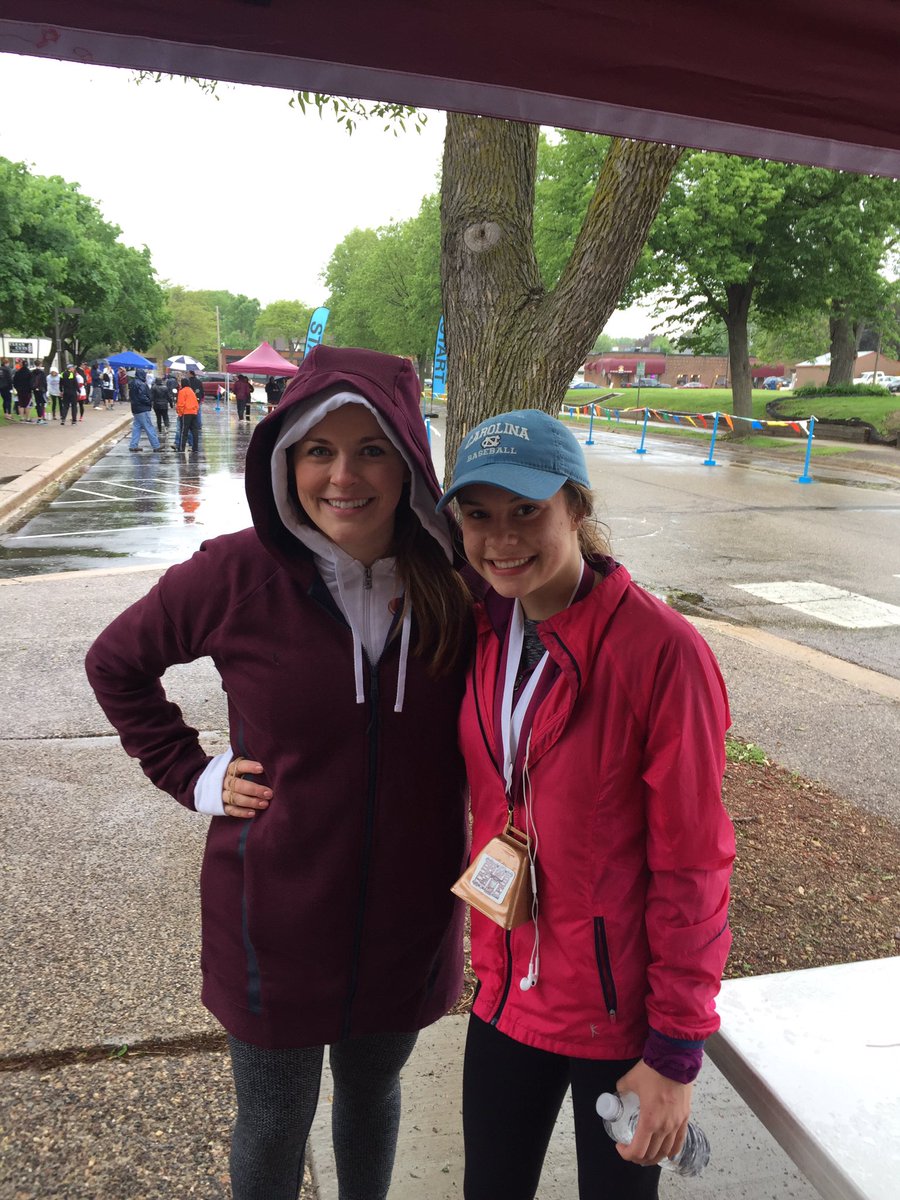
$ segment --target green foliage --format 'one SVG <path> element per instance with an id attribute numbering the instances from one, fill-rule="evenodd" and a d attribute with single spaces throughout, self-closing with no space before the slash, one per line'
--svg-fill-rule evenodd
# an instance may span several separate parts
<path id="1" fill-rule="evenodd" d="M 273 343 L 279 339 L 285 340 L 293 351 L 303 350 L 313 308 L 296 300 L 278 300 L 269 304 L 259 313 L 254 326 L 254 342 L 266 341 Z"/>
<path id="2" fill-rule="evenodd" d="M 598 180 L 603 160 L 610 143 L 609 137 L 560 129 L 551 139 L 542 133 L 538 147 L 534 216 L 534 247 L 544 285 L 549 289 L 555 285 L 572 251 Z"/>
<path id="3" fill-rule="evenodd" d="M 187 354 L 203 362 L 207 369 L 215 370 L 217 365 L 215 308 L 210 306 L 205 293 L 189 291 L 179 286 L 169 288 L 166 294 L 166 309 L 158 340 L 153 344 L 151 354 L 160 362 L 177 354 Z"/>
<path id="4" fill-rule="evenodd" d="M 440 282 L 440 217 L 438 196 L 432 195 L 425 198 L 416 217 L 375 230 L 355 229 L 336 247 L 323 275 L 329 290 L 332 334 L 338 344 L 365 346 L 388 353 L 413 356 L 423 363 L 431 352 L 441 309 Z"/>
<path id="5" fill-rule="evenodd" d="M 823 385 L 819 386 L 810 384 L 795 389 L 792 394 L 794 399 L 812 400 L 819 398 L 842 397 L 868 397 L 877 396 L 881 397 L 890 395 L 888 389 L 880 385 L 870 384 L 851 384 Z"/>
<path id="6" fill-rule="evenodd" d="M 824 310 L 816 311 L 803 310 L 781 316 L 770 316 L 750 321 L 750 334 L 751 350 L 761 361 L 773 363 L 780 362 L 792 365 L 802 361 L 811 360 L 826 352 L 830 338 L 828 314 Z"/>
<path id="7" fill-rule="evenodd" d="M 321 117 L 328 113 L 351 134 L 360 120 L 378 119 L 385 121 L 384 130 L 398 137 L 398 132 L 405 132 L 408 124 L 419 134 L 429 119 L 426 112 L 414 106 L 385 102 L 370 102 L 301 90 L 291 98 L 290 104 L 299 108 L 304 114 L 314 107 Z"/>
<path id="8" fill-rule="evenodd" d="M 79 307 L 85 311 L 79 317 L 61 315 L 61 335 L 71 355 L 83 358 L 109 346 L 127 345 L 144 350 L 160 328 L 164 304 L 162 289 L 157 284 L 148 249 L 132 249 L 119 241 L 121 229 L 105 221 L 95 203 L 62 178 L 33 175 L 25 165 L 0 158 L 0 260 L 5 265 L 0 277 L 0 324 L 52 338 L 54 331 L 54 308 Z"/>
<path id="9" fill-rule="evenodd" d="M 856 419 L 870 424 L 884 437 L 893 437 L 900 429 L 900 397 L 877 389 L 866 389 L 866 385 L 861 385 L 853 396 L 818 396 L 813 398 L 798 396 L 797 392 L 778 401 L 778 413 L 783 418 L 803 419 L 811 415 L 821 420 L 847 420 Z"/>
<path id="10" fill-rule="evenodd" d="M 255 325 L 260 313 L 260 303 L 257 299 L 248 297 L 242 294 L 233 294 L 224 289 L 194 291 L 193 295 L 214 314 L 217 305 L 219 309 L 219 327 L 221 342 L 224 346 L 250 348 L 254 345 Z"/>
<path id="11" fill-rule="evenodd" d="M 725 747 L 727 761 L 739 763 L 750 763 L 760 765 L 767 765 L 769 761 L 764 751 L 758 746 L 752 743 L 741 740 L 729 734 L 726 738 Z"/>
<path id="12" fill-rule="evenodd" d="M 788 292 L 794 304 L 799 298 L 795 265 L 785 246 L 789 239 L 786 203 L 791 172 L 805 170 L 780 163 L 715 154 L 692 152 L 684 157 L 660 209 L 649 238 L 649 256 L 639 280 L 642 292 L 662 292 L 665 301 L 678 307 L 681 317 L 693 326 L 704 328 L 724 322 L 729 310 L 727 290 L 731 285 L 751 283 L 760 294 L 786 302 Z"/>

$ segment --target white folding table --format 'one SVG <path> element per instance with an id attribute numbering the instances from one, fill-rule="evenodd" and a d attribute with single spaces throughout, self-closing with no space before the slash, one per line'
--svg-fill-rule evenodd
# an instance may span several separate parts
<path id="1" fill-rule="evenodd" d="M 900 957 L 883 959 L 725 981 L 717 1003 L 722 1029 L 706 1043 L 710 1058 L 826 1200 L 898 1200 L 900 1196 Z"/>

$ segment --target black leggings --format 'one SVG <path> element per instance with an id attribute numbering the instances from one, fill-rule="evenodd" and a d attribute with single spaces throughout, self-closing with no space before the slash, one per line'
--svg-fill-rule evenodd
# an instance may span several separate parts
<path id="1" fill-rule="evenodd" d="M 233 1200 L 296 1200 L 301 1185 L 306 1144 L 318 1102 L 324 1047 L 278 1050 L 261 1049 L 228 1037 L 238 1102 L 238 1117 L 230 1150 Z M 400 1114 L 400 1071 L 414 1048 L 416 1033 L 375 1035 L 352 1039 L 330 1046 L 330 1061 L 334 1082 L 332 1134 L 340 1200 L 383 1200 L 387 1197 L 394 1161 Z"/>
<path id="2" fill-rule="evenodd" d="M 568 1087 L 572 1089 L 580 1200 L 656 1200 L 660 1167 L 645 1167 L 623 1161 L 594 1110 L 598 1094 L 615 1090 L 616 1081 L 638 1060 L 588 1060 L 557 1055 L 519 1043 L 473 1015 L 469 1022 L 465 1055 L 463 1089 L 463 1121 L 465 1144 L 464 1200 L 534 1200 L 553 1128 Z"/>

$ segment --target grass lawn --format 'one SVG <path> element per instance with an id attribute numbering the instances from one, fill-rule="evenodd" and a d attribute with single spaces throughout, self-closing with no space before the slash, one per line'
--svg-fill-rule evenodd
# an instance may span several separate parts
<path id="1" fill-rule="evenodd" d="M 775 392 L 755 389 L 752 395 L 752 414 L 755 419 L 766 420 L 766 404 L 776 399 L 782 402 L 782 412 L 801 419 L 814 414 L 820 420 L 858 418 L 871 424 L 883 434 L 891 432 L 888 425 L 891 414 L 900 413 L 900 395 L 799 399 L 794 401 L 791 391 Z M 665 388 L 641 389 L 639 400 L 637 388 L 623 389 L 613 400 L 603 401 L 603 397 L 610 389 L 570 389 L 563 404 L 578 406 L 598 402 L 607 407 L 629 408 L 644 407 L 690 413 L 733 412 L 731 389 L 687 389 Z M 900 416 L 893 424 L 900 423 Z"/>
<path id="2" fill-rule="evenodd" d="M 628 408 L 632 407 L 641 408 L 645 407 L 691 413 L 732 412 L 732 394 L 730 389 L 722 388 L 696 389 L 661 388 L 641 389 L 639 396 L 637 387 L 620 390 L 615 399 L 604 403 L 610 407 Z M 568 391 L 564 404 L 583 405 L 596 402 L 612 389 L 576 389 Z M 777 393 L 757 390 L 752 393 L 752 413 L 756 419 L 765 419 L 765 404 L 776 397 Z M 781 393 L 788 396 L 792 393 Z"/>
<path id="3" fill-rule="evenodd" d="M 806 450 L 806 437 L 799 435 L 795 438 L 781 438 L 757 434 L 746 437 L 740 441 L 740 445 L 763 449 L 769 452 L 802 460 Z M 691 440 L 705 444 L 711 441 L 711 431 L 670 424 L 663 426 L 657 423 L 648 426 L 646 445 L 651 448 L 653 439 L 660 436 Z M 642 417 L 630 414 L 622 417 L 619 422 L 602 417 L 595 417 L 594 432 L 620 432 L 639 435 L 642 425 Z M 812 448 L 812 457 L 827 457 L 851 453 L 859 447 L 851 443 L 838 445 L 818 443 L 814 438 Z M 566 424 L 576 424 L 584 430 L 589 427 L 589 416 L 578 414 L 575 418 L 564 417 Z M 726 425 L 721 422 L 717 436 L 717 446 L 733 441 Z"/>

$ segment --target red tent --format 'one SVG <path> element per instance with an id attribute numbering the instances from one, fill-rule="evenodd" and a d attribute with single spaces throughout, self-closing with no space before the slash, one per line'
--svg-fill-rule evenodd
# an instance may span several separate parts
<path id="1" fill-rule="evenodd" d="M 275 377 L 292 376 L 296 374 L 299 368 L 281 355 L 267 342 L 263 343 L 242 359 L 226 364 L 227 374 L 232 375 L 242 372 L 252 374 L 262 374 Z"/>
<path id="2" fill-rule="evenodd" d="M 895 0 L 753 0 L 489 0 L 458 0 L 449 6 L 429 0 L 332 0 L 327 5 L 276 0 L 144 0 L 138 4 L 113 4 L 103 0 L 1 0 L 0 50 L 5 51 L 449 109 L 883 175 L 900 175 L 900 88 L 896 85 L 900 51 L 900 4 Z"/>

